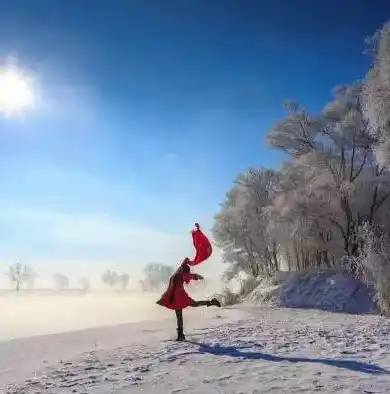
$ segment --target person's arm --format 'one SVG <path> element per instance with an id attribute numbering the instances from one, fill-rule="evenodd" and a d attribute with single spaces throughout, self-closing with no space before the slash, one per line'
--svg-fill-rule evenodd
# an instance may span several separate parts
<path id="1" fill-rule="evenodd" d="M 187 281 L 192 280 L 202 280 L 204 279 L 203 276 L 202 276 L 198 274 L 192 273 L 190 273 L 188 274 L 189 278 L 188 278 L 189 280 Z"/>

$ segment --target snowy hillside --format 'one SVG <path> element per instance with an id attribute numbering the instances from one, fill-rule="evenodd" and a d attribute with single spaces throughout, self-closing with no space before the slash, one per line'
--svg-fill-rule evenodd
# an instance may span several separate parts
<path id="1" fill-rule="evenodd" d="M 258 305 L 265 304 L 275 306 L 291 308 L 306 308 L 317 309 L 334 312 L 340 312 L 357 314 L 378 313 L 379 311 L 375 301 L 375 292 L 373 288 L 368 286 L 360 281 L 353 279 L 335 270 L 326 270 L 322 271 L 314 270 L 303 272 L 287 273 L 279 280 L 273 283 L 269 281 L 265 280 L 260 281 L 253 291 L 243 299 Z"/>
<path id="2" fill-rule="evenodd" d="M 286 281 L 282 282 L 279 292 L 279 305 L 284 307 L 315 308 L 330 311 L 339 311 L 358 314 L 365 313 L 377 313 L 378 309 L 374 301 L 374 289 L 368 287 L 363 283 L 357 280 L 350 278 L 338 271 L 323 271 L 301 272 L 290 276 Z"/>
<path id="3" fill-rule="evenodd" d="M 382 317 L 370 315 L 362 316 L 335 314 L 320 311 L 241 307 L 216 311 L 214 317 L 197 322 L 191 318 L 186 328 L 188 343 L 178 343 L 168 340 L 174 333 L 174 322 L 156 323 L 156 327 L 135 325 L 110 329 L 112 347 L 103 331 L 90 330 L 90 339 L 97 341 L 96 347 L 86 352 L 62 359 L 57 353 L 57 360 L 38 370 L 29 372 L 29 378 L 13 375 L 14 384 L 9 386 L 5 393 L 29 394 L 86 393 L 104 394 L 109 393 L 206 393 L 302 393 L 306 392 L 343 393 L 389 393 L 390 380 L 390 346 L 388 339 L 390 322 Z M 66 349 L 70 336 L 56 335 L 46 338 L 46 348 L 42 348 L 39 357 L 49 359 L 55 357 L 51 344 L 56 343 Z M 0 346 L 2 357 L 21 346 L 20 340 Z M 36 338 L 24 341 L 24 351 L 31 350 Z M 5 379 L 4 367 L 13 368 L 3 360 L 1 382 L 9 384 Z M 74 341 L 76 335 L 87 337 L 88 332 L 72 333 Z M 100 337 L 106 340 L 99 346 Z"/>

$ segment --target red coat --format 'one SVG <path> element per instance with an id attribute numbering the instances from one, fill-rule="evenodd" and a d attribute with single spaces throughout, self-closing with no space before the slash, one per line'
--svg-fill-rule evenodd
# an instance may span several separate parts
<path id="1" fill-rule="evenodd" d="M 183 309 L 189 306 L 193 301 L 186 292 L 184 288 L 184 283 L 188 283 L 192 280 L 197 280 L 198 278 L 197 274 L 177 272 L 170 279 L 169 283 L 168 288 L 162 296 L 156 303 L 161 306 L 174 310 L 178 310 Z"/>

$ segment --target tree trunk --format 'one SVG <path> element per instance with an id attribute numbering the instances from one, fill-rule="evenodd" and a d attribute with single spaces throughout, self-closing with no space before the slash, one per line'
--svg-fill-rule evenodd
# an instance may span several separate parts
<path id="1" fill-rule="evenodd" d="M 277 245 L 275 240 L 273 240 L 273 247 L 272 251 L 274 263 L 274 272 L 278 272 L 279 270 L 278 264 L 277 251 Z"/>
<path id="2" fill-rule="evenodd" d="M 324 251 L 323 254 L 323 260 L 325 264 L 325 266 L 329 268 L 329 269 L 332 268 L 329 258 L 328 251 Z"/>
<path id="3" fill-rule="evenodd" d="M 285 249 L 285 254 L 286 258 L 287 266 L 288 271 L 291 271 L 291 256 L 287 247 Z"/>
<path id="4" fill-rule="evenodd" d="M 295 239 L 293 242 L 293 247 L 296 263 L 296 270 L 299 271 L 302 269 L 300 259 L 298 248 Z"/>

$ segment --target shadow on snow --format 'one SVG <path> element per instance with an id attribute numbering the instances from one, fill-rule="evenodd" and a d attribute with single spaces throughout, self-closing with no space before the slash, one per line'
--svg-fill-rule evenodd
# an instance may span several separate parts
<path id="1" fill-rule="evenodd" d="M 238 348 L 234 347 L 226 347 L 218 345 L 210 345 L 193 341 L 188 341 L 186 342 L 200 347 L 197 352 L 184 353 L 187 354 L 192 354 L 196 353 L 205 354 L 210 354 L 218 356 L 228 356 L 238 358 L 242 358 L 246 360 L 262 360 L 272 362 L 310 363 L 315 363 L 327 365 L 339 368 L 347 369 L 352 371 L 375 375 L 379 375 L 390 374 L 390 372 L 379 366 L 358 361 L 350 360 L 324 359 L 310 358 L 294 357 L 278 356 L 257 352 L 251 352 L 241 351 L 238 349 L 246 349 L 257 345 L 249 345 Z"/>

